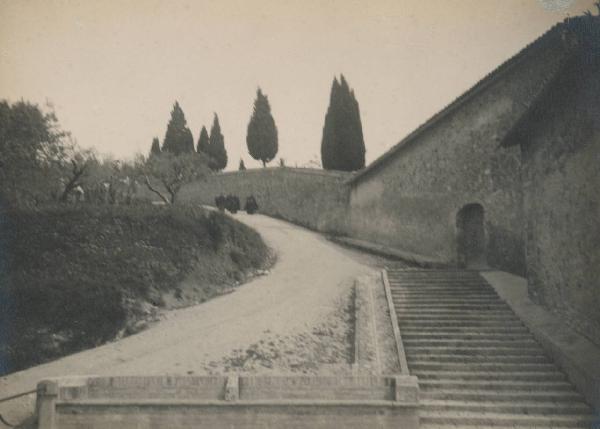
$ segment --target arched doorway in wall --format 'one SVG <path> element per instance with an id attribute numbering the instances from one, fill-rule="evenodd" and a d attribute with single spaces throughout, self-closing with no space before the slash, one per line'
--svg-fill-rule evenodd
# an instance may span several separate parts
<path id="1" fill-rule="evenodd" d="M 486 254 L 485 249 L 484 210 L 483 206 L 477 203 L 466 205 L 460 209 L 456 216 L 457 238 L 457 246 L 458 266 L 466 268 L 483 268 L 487 266 Z"/>

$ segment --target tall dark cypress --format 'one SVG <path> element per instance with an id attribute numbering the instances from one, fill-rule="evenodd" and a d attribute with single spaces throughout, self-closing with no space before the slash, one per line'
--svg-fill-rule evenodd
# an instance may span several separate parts
<path id="1" fill-rule="evenodd" d="M 171 117 L 167 127 L 162 149 L 163 152 L 169 152 L 177 155 L 183 153 L 194 152 L 194 147 L 193 136 L 187 125 L 184 113 L 177 101 L 176 101 L 171 112 Z"/>
<path id="2" fill-rule="evenodd" d="M 321 156 L 324 169 L 331 170 L 353 171 L 363 168 L 365 164 L 365 147 L 358 103 L 344 76 L 342 74 L 339 81 L 334 77 L 330 97 L 330 103 L 325 119 L 321 148 Z"/>
<path id="3" fill-rule="evenodd" d="M 224 137 L 221 130 L 217 114 L 215 112 L 213 124 L 211 128 L 209 139 L 209 158 L 210 156 L 209 167 L 214 171 L 222 171 L 227 165 L 228 159 L 224 143 Z"/>
<path id="4" fill-rule="evenodd" d="M 270 105 L 267 97 L 262 92 L 260 88 L 258 88 L 252 116 L 248 125 L 246 141 L 249 153 L 254 159 L 259 160 L 263 163 L 263 167 L 276 156 L 278 149 L 278 133 L 271 111 Z"/>

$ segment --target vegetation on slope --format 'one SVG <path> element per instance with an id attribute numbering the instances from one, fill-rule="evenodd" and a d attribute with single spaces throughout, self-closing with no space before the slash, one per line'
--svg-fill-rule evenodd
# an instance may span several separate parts
<path id="1" fill-rule="evenodd" d="M 112 340 L 118 336 L 134 332 L 135 322 L 148 316 L 152 309 L 166 306 L 169 297 L 182 297 L 181 286 L 187 283 L 194 283 L 194 300 L 200 302 L 226 291 L 269 262 L 269 251 L 258 233 L 221 213 L 183 206 L 158 207 L 149 205 L 118 206 L 64 205 L 33 209 L 0 209 L 0 374 L 12 372 Z"/>

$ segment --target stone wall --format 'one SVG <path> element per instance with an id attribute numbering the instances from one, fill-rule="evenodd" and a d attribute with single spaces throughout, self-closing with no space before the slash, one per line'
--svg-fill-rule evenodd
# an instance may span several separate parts
<path id="1" fill-rule="evenodd" d="M 290 168 L 277 168 L 257 169 L 222 173 L 211 176 L 207 181 L 193 183 L 182 189 L 179 197 L 181 201 L 213 205 L 215 197 L 220 194 L 232 194 L 240 197 L 242 207 L 247 196 L 254 195 L 259 206 L 259 212 L 284 219 L 322 232 L 333 233 L 344 233 L 347 229 L 348 186 L 344 182 L 350 177 L 349 173 L 329 172 L 321 170 Z"/>
<path id="2" fill-rule="evenodd" d="M 38 386 L 38 425 L 39 429 L 70 428 L 152 428 L 156 427 L 223 428 L 329 428 L 333 427 L 356 428 L 418 428 L 418 385 L 416 377 L 404 376 L 245 376 L 231 375 L 226 377 L 179 376 L 91 377 L 66 378 L 42 381 Z"/>
<path id="3" fill-rule="evenodd" d="M 519 274 L 525 273 L 520 165 L 520 153 L 517 148 L 499 148 L 501 140 L 536 97 L 547 79 L 553 75 L 562 57 L 561 41 L 545 41 L 542 45 L 496 72 L 494 78 L 483 81 L 403 142 L 390 154 L 353 181 L 350 198 L 351 214 L 350 236 L 383 244 L 413 253 L 418 259 L 442 263 L 457 263 L 457 234 L 456 215 L 463 206 L 473 203 L 482 205 L 485 213 L 485 236 L 487 261 L 491 266 Z"/>
<path id="4" fill-rule="evenodd" d="M 600 344 L 600 64 L 586 71 L 574 63 L 555 84 L 527 121 L 519 138 L 523 151 L 524 209 L 527 222 L 527 251 L 529 291 L 532 299 L 549 307 L 595 343 Z"/>

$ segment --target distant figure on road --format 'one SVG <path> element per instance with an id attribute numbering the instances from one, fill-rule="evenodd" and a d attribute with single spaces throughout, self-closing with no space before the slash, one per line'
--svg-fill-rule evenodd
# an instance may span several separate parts
<path id="1" fill-rule="evenodd" d="M 248 196 L 246 200 L 244 209 L 248 214 L 252 214 L 256 213 L 258 209 L 258 205 L 254 197 L 255 196 Z"/>
<path id="2" fill-rule="evenodd" d="M 240 202 L 239 197 L 230 194 L 226 197 L 226 201 L 225 208 L 233 214 L 237 213 L 237 212 L 240 208 Z"/>

